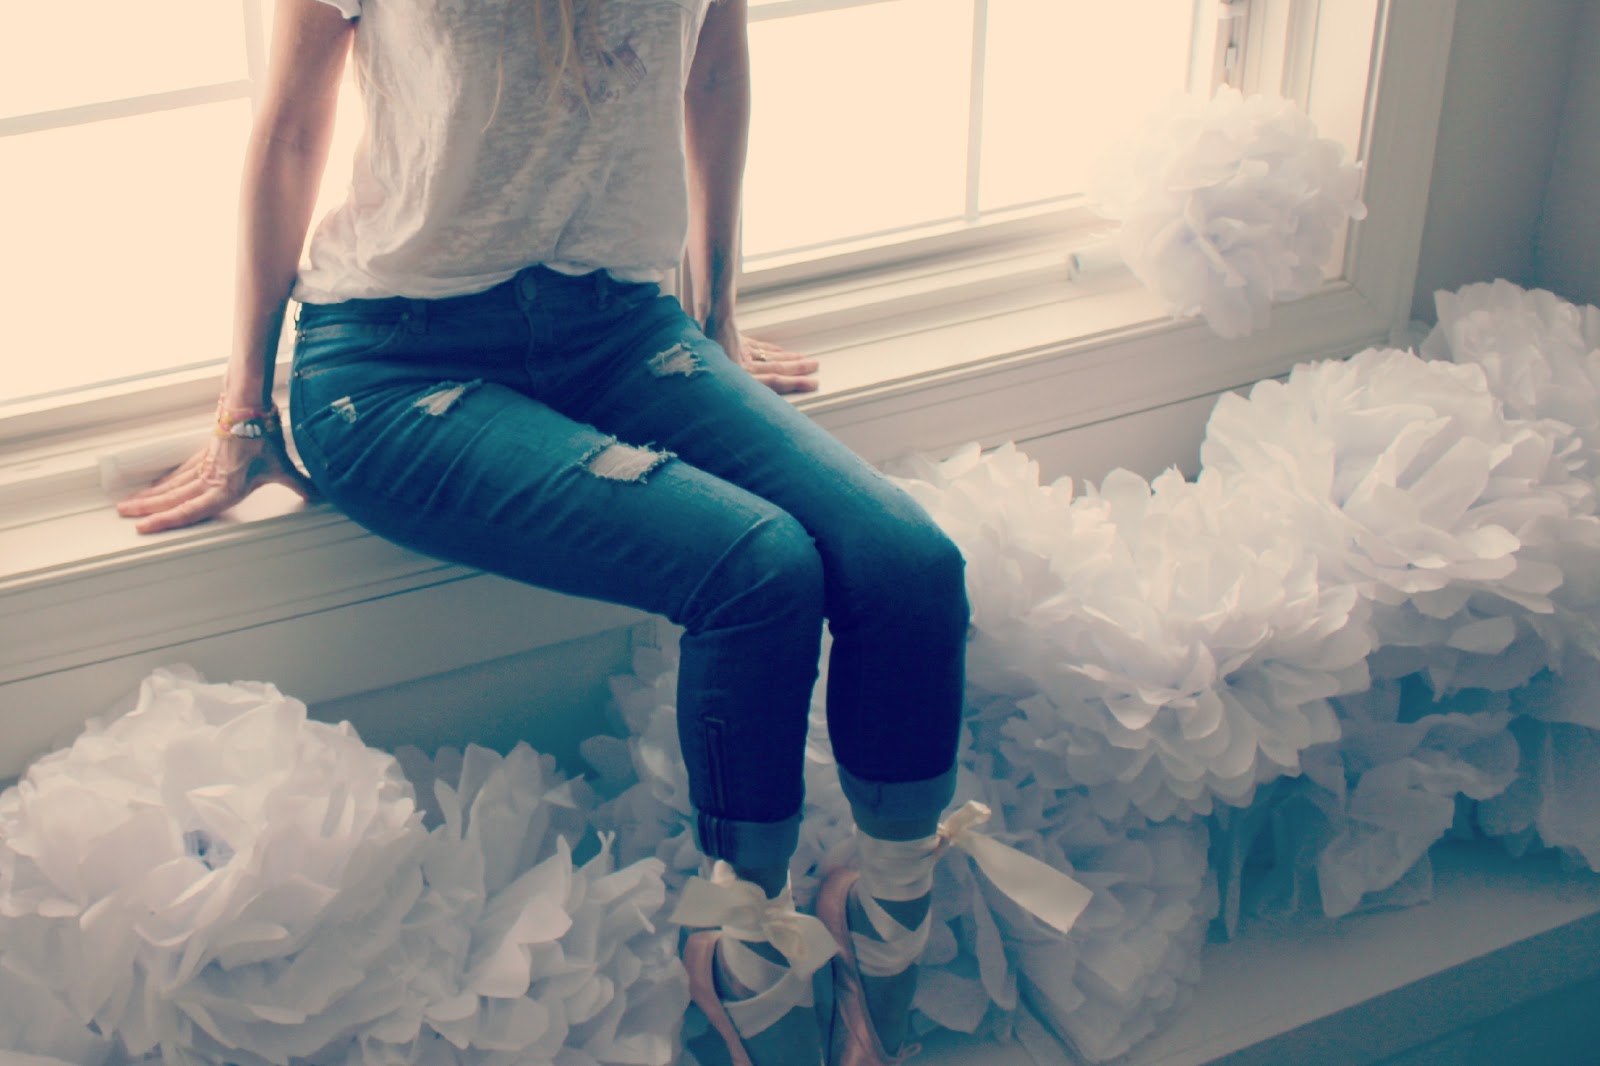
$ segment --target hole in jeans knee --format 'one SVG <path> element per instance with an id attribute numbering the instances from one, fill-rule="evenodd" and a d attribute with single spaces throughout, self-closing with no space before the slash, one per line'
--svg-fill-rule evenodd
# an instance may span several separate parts
<path id="1" fill-rule="evenodd" d="M 591 474 L 606 480 L 637 482 L 644 480 L 645 476 L 670 458 L 672 454 L 613 440 L 596 451 L 584 460 L 584 466 Z"/>
<path id="2" fill-rule="evenodd" d="M 673 376 L 691 376 L 702 369 L 698 356 L 691 348 L 680 342 L 651 357 L 647 365 L 651 373 L 658 377 Z"/>

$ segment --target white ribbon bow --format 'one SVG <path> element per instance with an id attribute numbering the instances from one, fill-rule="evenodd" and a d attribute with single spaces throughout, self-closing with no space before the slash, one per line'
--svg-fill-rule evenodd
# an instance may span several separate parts
<path id="1" fill-rule="evenodd" d="M 738 940 L 771 943 L 784 958 L 792 972 L 807 979 L 830 960 L 838 949 L 829 930 L 819 919 L 796 911 L 789 890 L 770 900 L 758 885 L 737 878 L 728 863 L 717 861 L 710 879 L 692 878 L 685 884 L 670 921 L 693 927 L 717 927 Z"/>
<path id="2" fill-rule="evenodd" d="M 1038 859 L 976 831 L 976 827 L 988 821 L 992 813 L 986 805 L 970 800 L 941 823 L 938 833 L 942 846 L 957 848 L 969 855 L 992 884 L 1021 908 L 1063 934 L 1069 931 L 1092 897 L 1092 890 Z"/>

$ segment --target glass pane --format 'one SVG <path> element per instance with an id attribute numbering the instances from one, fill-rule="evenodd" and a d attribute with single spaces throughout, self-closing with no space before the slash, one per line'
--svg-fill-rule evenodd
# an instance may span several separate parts
<path id="1" fill-rule="evenodd" d="M 990 0 L 989 6 L 979 207 L 990 210 L 1084 191 L 1087 178 L 1104 154 L 1126 135 L 1126 129 L 1186 85 L 1195 6 L 1192 0 L 1123 0 L 1119 3 L 1085 0 Z"/>
<path id="2" fill-rule="evenodd" d="M 7 324 L 7 348 L 23 357 L 9 360 L 0 383 L 0 401 L 226 357 L 229 336 L 238 175 L 249 118 L 249 102 L 238 100 L 0 139 L 0 172 L 7 175 L 7 196 L 0 200 L 0 245 L 26 269 L 13 271 L 0 299 L 0 312 Z"/>
<path id="3" fill-rule="evenodd" d="M 4 32 L 0 32 L 0 116 L 11 116 L 247 78 L 242 5 L 238 0 L 76 0 L 72 3 L 7 3 Z"/>
<path id="4" fill-rule="evenodd" d="M 970 73 L 972 0 L 913 0 L 757 22 L 751 26 L 755 111 L 745 189 L 745 251 L 747 257 L 960 216 L 964 204 Z"/>
<path id="5" fill-rule="evenodd" d="M 7 197 L 0 201 L 0 245 L 29 269 L 17 272 L 0 294 L 0 314 L 9 322 L 8 350 L 34 354 L 9 366 L 0 383 L 0 404 L 43 393 L 125 379 L 226 359 L 232 313 L 235 237 L 240 168 L 251 116 L 247 101 L 238 100 L 0 139 L 0 172 L 7 174 Z M 341 93 L 333 142 L 316 209 L 317 217 L 343 199 L 349 183 L 352 156 L 362 130 L 359 94 L 347 81 Z"/>

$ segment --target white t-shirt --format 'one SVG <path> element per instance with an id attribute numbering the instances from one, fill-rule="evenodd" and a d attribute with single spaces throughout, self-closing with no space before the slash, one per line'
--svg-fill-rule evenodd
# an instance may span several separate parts
<path id="1" fill-rule="evenodd" d="M 533 0 L 323 0 L 358 21 L 353 54 L 365 104 L 366 135 L 358 149 L 347 199 L 318 224 L 293 294 L 301 302 L 323 303 L 358 297 L 442 297 L 483 291 L 537 262 L 573 275 L 603 268 L 623 281 L 655 281 L 680 262 L 688 225 L 683 90 L 708 0 L 580 0 L 579 45 L 560 88 L 552 95 L 547 69 L 554 61 L 536 43 Z M 555 22 L 552 3 L 544 21 Z"/>

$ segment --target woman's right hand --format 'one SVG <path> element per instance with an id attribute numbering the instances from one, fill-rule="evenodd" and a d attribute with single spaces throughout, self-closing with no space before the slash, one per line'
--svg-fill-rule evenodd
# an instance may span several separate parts
<path id="1" fill-rule="evenodd" d="M 290 460 L 280 431 L 253 438 L 214 434 L 206 447 L 152 485 L 117 503 L 117 512 L 124 517 L 143 519 L 134 527 L 141 535 L 187 526 L 215 517 L 266 484 L 285 484 L 308 500 L 318 499 L 318 491 Z"/>

